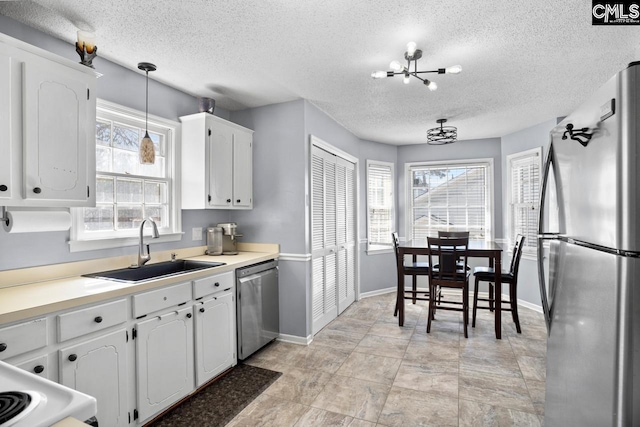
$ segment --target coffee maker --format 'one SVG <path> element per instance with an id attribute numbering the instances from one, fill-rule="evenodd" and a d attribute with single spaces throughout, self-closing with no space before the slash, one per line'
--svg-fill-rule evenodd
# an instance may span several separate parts
<path id="1" fill-rule="evenodd" d="M 243 235 L 237 233 L 237 224 L 233 222 L 229 223 L 220 223 L 215 226 L 222 229 L 222 255 L 234 255 L 238 254 L 237 247 L 237 238 Z"/>

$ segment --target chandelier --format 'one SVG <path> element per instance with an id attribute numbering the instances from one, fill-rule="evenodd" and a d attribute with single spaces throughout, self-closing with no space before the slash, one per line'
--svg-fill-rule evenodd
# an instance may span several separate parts
<path id="1" fill-rule="evenodd" d="M 452 143 L 457 140 L 457 128 L 452 126 L 448 126 L 444 127 L 443 124 L 447 122 L 447 119 L 438 119 L 436 122 L 440 124 L 440 127 L 432 128 L 427 131 L 427 143 L 430 145 L 443 145 Z"/>
<path id="2" fill-rule="evenodd" d="M 432 91 L 437 90 L 437 84 L 425 78 L 421 78 L 418 74 L 434 73 L 441 74 L 459 74 L 462 70 L 462 66 L 456 65 L 445 68 L 439 68 L 436 70 L 418 71 L 417 66 L 417 62 L 422 56 L 422 51 L 418 49 L 415 42 L 409 42 L 407 45 L 407 50 L 404 55 L 407 62 L 406 66 L 395 60 L 390 63 L 390 67 L 392 71 L 376 71 L 372 72 L 371 77 L 375 79 L 379 79 L 388 77 L 392 77 L 396 75 L 403 75 L 403 82 L 406 84 L 410 83 L 410 77 L 413 76 L 420 80 Z M 412 65 L 413 61 L 413 71 L 411 71 Z"/>

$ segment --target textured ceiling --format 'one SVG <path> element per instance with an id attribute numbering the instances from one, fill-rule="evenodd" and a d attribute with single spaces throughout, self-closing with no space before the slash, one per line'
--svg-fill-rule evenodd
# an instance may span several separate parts
<path id="1" fill-rule="evenodd" d="M 392 144 L 424 143 L 427 128 L 435 127 L 437 118 L 447 118 L 458 130 L 458 139 L 495 138 L 568 113 L 593 91 L 630 62 L 640 59 L 640 26 L 591 26 L 591 0 L 485 1 L 472 0 L 442 1 L 414 0 L 180 0 L 41 0 L 33 1 L 0 1 L 0 13 L 73 44 L 77 28 L 90 29 L 96 33 L 99 55 L 136 71 L 138 61 L 150 61 L 159 67 L 151 77 L 196 96 L 214 97 L 218 105 L 232 111 L 302 98 L 307 99 L 360 138 Z M 427 70 L 459 64 L 464 68 L 459 75 L 428 75 L 440 87 L 432 93 L 414 77 L 408 86 L 399 78 L 374 80 L 369 77 L 373 70 L 387 70 L 391 60 L 402 60 L 407 41 L 415 41 L 423 52 L 418 69 Z"/>

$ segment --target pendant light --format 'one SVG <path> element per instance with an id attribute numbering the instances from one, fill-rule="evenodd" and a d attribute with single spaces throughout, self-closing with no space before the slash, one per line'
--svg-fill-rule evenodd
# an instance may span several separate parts
<path id="1" fill-rule="evenodd" d="M 139 159 L 141 164 L 155 164 L 155 148 L 153 142 L 150 137 L 148 131 L 148 94 L 149 72 L 157 69 L 155 65 L 147 62 L 142 62 L 138 64 L 138 68 L 146 72 L 146 100 L 145 133 L 144 137 L 140 143 L 139 150 Z"/>

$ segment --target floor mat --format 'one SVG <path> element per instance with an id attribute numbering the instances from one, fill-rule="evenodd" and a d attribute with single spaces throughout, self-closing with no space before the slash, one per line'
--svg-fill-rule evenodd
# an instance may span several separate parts
<path id="1" fill-rule="evenodd" d="M 233 370 L 201 391 L 148 426 L 158 427 L 205 426 L 217 427 L 226 425 L 230 421 L 279 377 L 282 373 L 243 364 L 238 364 Z"/>

